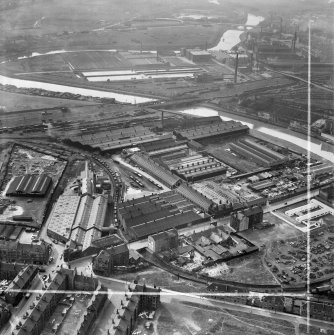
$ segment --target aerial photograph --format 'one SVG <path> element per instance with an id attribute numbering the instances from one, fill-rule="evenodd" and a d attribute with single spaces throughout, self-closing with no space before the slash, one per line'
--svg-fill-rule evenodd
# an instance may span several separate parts
<path id="1" fill-rule="evenodd" d="M 334 335 L 334 0 L 0 0 L 0 335 Z"/>

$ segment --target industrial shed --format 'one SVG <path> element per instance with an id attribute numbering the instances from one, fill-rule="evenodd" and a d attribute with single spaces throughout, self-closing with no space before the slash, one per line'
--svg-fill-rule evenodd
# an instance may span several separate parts
<path id="1" fill-rule="evenodd" d="M 234 134 L 246 134 L 249 130 L 248 126 L 244 125 L 240 122 L 231 120 L 232 121 L 227 121 L 215 124 L 208 125 L 195 127 L 181 130 L 174 131 L 174 133 L 179 139 L 198 140 L 213 137 L 219 137 L 228 136 Z"/>
<path id="2" fill-rule="evenodd" d="M 8 196 L 30 196 L 41 197 L 45 196 L 50 187 L 52 183 L 52 178 L 45 174 L 38 175 L 32 174 L 26 174 L 26 175 L 14 177 L 11 181 L 6 194 Z"/>

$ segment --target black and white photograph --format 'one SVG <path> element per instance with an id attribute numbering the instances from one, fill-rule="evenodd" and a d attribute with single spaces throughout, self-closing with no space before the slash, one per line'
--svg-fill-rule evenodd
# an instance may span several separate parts
<path id="1" fill-rule="evenodd" d="M 334 335 L 334 0 L 0 0 L 0 335 Z"/>

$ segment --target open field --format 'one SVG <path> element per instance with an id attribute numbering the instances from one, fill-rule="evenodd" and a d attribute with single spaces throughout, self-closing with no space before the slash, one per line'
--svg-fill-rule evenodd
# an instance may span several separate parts
<path id="1" fill-rule="evenodd" d="M 153 15 L 164 14 L 164 17 L 170 16 L 180 8 L 210 8 L 218 10 L 216 5 L 204 5 L 203 1 L 199 0 L 195 0 L 191 2 L 191 6 L 187 5 L 187 1 L 183 0 L 176 2 L 173 0 L 155 0 L 145 1 L 141 0 L 134 2 L 130 0 L 115 0 L 111 1 L 107 0 L 75 0 L 71 1 L 63 0 L 54 1 L 34 0 L 28 0 L 24 1 L 18 1 L 18 6 L 2 12 L 1 16 L 2 25 L 1 29 L 7 29 L 11 28 L 19 31 L 24 29 L 29 31 L 33 35 L 48 34 L 60 31 L 73 31 L 90 30 L 103 27 L 133 18 L 147 15 L 148 10 Z M 220 8 L 222 12 L 224 8 Z"/>
<path id="2" fill-rule="evenodd" d="M 0 40 L 0 56 L 9 57 L 28 55 L 34 52 L 44 52 L 62 49 L 76 50 L 81 49 L 103 49 L 107 50 L 116 48 L 131 49 L 139 49 L 141 41 L 145 51 L 162 47 L 174 50 L 183 46 L 193 47 L 207 44 L 212 45 L 222 33 L 222 26 L 207 24 L 203 27 L 201 22 L 186 22 L 182 23 L 170 20 L 161 25 L 161 21 L 154 21 L 155 18 L 171 18 L 176 17 L 186 9 L 192 12 L 199 10 L 205 10 L 206 15 L 219 15 L 226 18 L 226 22 L 233 22 L 239 24 L 243 24 L 245 20 L 245 15 L 223 6 L 219 6 L 200 0 L 193 0 L 190 5 L 188 1 L 184 0 L 176 2 L 172 0 L 141 0 L 134 2 L 130 0 L 93 0 L 54 1 L 34 0 L 20 0 L 14 7 L 0 12 L 0 26 L 2 33 Z M 150 13 L 149 18 L 146 13 Z"/>
<path id="3" fill-rule="evenodd" d="M 240 335 L 244 334 L 251 335 L 265 335 L 274 334 L 295 335 L 295 330 L 294 325 L 289 322 L 241 312 L 232 311 L 213 306 L 203 310 L 203 305 L 198 305 L 194 303 L 180 303 L 172 300 L 170 304 L 163 304 L 158 313 L 157 326 L 157 331 L 152 332 L 154 335 L 158 334 L 163 335 L 189 335 L 193 334 L 202 335 L 226 334 L 233 335 Z"/>

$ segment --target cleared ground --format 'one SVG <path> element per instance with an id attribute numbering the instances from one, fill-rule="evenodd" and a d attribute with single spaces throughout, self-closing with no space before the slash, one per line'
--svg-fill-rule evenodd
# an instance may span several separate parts
<path id="1" fill-rule="evenodd" d="M 270 213 L 266 213 L 264 216 L 264 220 L 267 220 L 270 224 L 276 224 L 272 227 L 260 230 L 259 229 L 253 230 L 248 230 L 240 233 L 240 235 L 248 239 L 253 243 L 257 245 L 268 244 L 272 241 L 294 237 L 302 236 L 303 234 L 302 232 L 296 229 L 284 221 L 275 216 Z"/>
<path id="2" fill-rule="evenodd" d="M 277 282 L 272 274 L 265 267 L 262 262 L 262 251 L 251 255 L 228 262 L 229 272 L 220 277 L 223 279 L 231 280 L 240 281 L 247 283 L 270 284 L 277 284 Z"/>
<path id="3" fill-rule="evenodd" d="M 272 334 L 291 335 L 295 334 L 295 330 L 294 325 L 289 322 L 272 319 L 247 313 L 232 311 L 215 307 L 204 309 L 202 305 L 198 305 L 193 303 L 181 303 L 173 301 L 169 304 L 164 304 L 160 309 L 157 321 L 157 328 L 152 334 L 167 335 L 190 335 L 194 334 L 199 335 L 211 335 L 216 334 L 241 335 L 245 334 L 250 335 L 267 335 Z"/>

